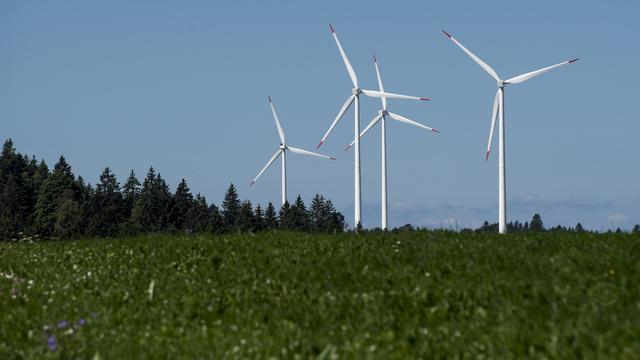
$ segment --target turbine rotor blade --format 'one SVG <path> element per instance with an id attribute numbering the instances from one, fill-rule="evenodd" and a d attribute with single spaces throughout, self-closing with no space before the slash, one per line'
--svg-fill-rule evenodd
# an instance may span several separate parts
<path id="1" fill-rule="evenodd" d="M 378 63 L 375 55 L 375 53 L 373 57 L 374 59 L 374 63 L 380 92 L 384 92 L 384 90 L 382 82 Z M 386 97 L 381 97 L 382 107 L 383 105 L 383 110 L 387 110 L 387 104 Z"/>
<path id="2" fill-rule="evenodd" d="M 334 30 L 332 26 L 330 24 L 330 29 L 333 36 L 338 47 L 340 53 L 349 75 L 353 84 L 354 88 L 358 88 L 358 83 L 356 75 L 354 70 L 348 59 Z"/>
<path id="3" fill-rule="evenodd" d="M 294 153 L 308 156 L 312 156 L 324 158 L 332 160 L 336 160 L 335 158 L 325 155 L 297 148 L 289 146 L 287 149 Z"/>
<path id="4" fill-rule="evenodd" d="M 382 119 L 384 115 L 382 114 L 380 114 L 375 117 L 372 120 L 367 126 L 360 134 L 360 137 L 364 136 L 376 123 Z M 355 142 L 355 138 L 345 149 L 345 151 L 351 148 Z"/>
<path id="5" fill-rule="evenodd" d="M 498 90 L 494 99 L 493 106 L 490 131 L 489 136 L 486 152 L 486 156 L 485 161 L 488 161 L 490 151 L 492 142 L 492 139 L 495 131 L 495 127 L 496 119 L 498 115 L 500 98 L 501 93 L 501 89 L 498 89 Z"/>
<path id="6" fill-rule="evenodd" d="M 437 133 L 439 133 L 439 131 L 435 129 L 419 123 L 402 116 L 394 113 L 388 112 L 389 116 L 393 119 L 397 121 L 401 122 L 415 126 Z"/>
<path id="7" fill-rule="evenodd" d="M 285 138 L 283 130 L 279 121 L 279 119 L 272 101 L 270 96 L 268 97 L 270 106 L 275 120 L 280 139 L 282 144 L 285 144 Z"/>
<path id="8" fill-rule="evenodd" d="M 429 98 L 425 98 L 413 96 L 403 95 L 392 93 L 384 92 L 380 91 L 366 90 L 362 89 L 364 90 L 361 90 L 364 94 L 370 97 L 381 98 L 387 98 L 402 99 L 415 100 L 430 101 L 430 99 Z"/>
<path id="9" fill-rule="evenodd" d="M 323 144 L 325 140 L 338 122 L 344 115 L 345 113 L 354 101 L 356 95 L 351 95 L 346 101 L 343 105 L 327 132 L 325 133 L 317 147 L 318 148 Z"/>
<path id="10" fill-rule="evenodd" d="M 271 158 L 263 168 L 253 180 L 251 181 L 250 186 L 254 184 L 257 180 L 266 170 L 278 157 L 282 152 L 282 151 L 280 148 Z"/>
<path id="11" fill-rule="evenodd" d="M 451 40 L 459 47 L 475 62 L 481 67 L 491 76 L 497 81 L 501 81 L 498 75 L 491 67 L 470 51 L 459 42 L 452 36 L 448 33 L 446 31 L 442 30 L 445 35 Z"/>
<path id="12" fill-rule="evenodd" d="M 574 63 L 580 59 L 578 58 L 566 61 L 547 67 L 527 73 L 514 77 L 505 81 L 506 84 L 516 84 L 524 82 L 532 78 L 542 74 L 553 69 L 564 65 Z"/>

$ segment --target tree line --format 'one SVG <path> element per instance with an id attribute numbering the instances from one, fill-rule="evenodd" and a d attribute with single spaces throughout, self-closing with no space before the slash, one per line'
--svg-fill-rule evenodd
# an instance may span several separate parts
<path id="1" fill-rule="evenodd" d="M 0 159 L 0 241 L 27 237 L 46 238 L 111 237 L 151 232 L 172 231 L 188 233 L 208 232 L 215 233 L 238 232 L 252 232 L 275 229 L 330 233 L 343 231 L 345 226 L 344 216 L 336 210 L 331 201 L 318 194 L 312 200 L 308 208 L 299 195 L 293 204 L 285 203 L 278 211 L 271 202 L 264 210 L 259 204 L 254 207 L 249 200 L 240 201 L 236 187 L 231 183 L 220 207 L 208 203 L 202 194 L 193 195 L 184 179 L 179 183 L 174 194 L 161 176 L 152 166 L 141 183 L 132 170 L 122 187 L 109 167 L 104 169 L 95 187 L 88 183 L 80 176 L 76 177 L 64 157 L 60 157 L 51 171 L 44 161 L 17 152 L 10 138 L 4 143 Z"/>

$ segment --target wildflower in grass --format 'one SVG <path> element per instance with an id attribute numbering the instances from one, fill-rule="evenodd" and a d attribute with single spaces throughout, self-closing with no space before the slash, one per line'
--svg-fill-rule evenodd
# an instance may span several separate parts
<path id="1" fill-rule="evenodd" d="M 57 347 L 57 340 L 55 336 L 53 335 L 49 335 L 47 339 L 47 345 L 51 351 L 56 351 Z"/>
<path id="2" fill-rule="evenodd" d="M 58 327 L 59 329 L 63 329 L 67 328 L 68 324 L 69 323 L 65 320 L 61 320 L 58 324 Z"/>

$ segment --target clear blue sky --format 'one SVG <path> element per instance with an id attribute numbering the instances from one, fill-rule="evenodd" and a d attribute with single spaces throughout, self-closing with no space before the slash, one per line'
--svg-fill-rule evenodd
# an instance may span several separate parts
<path id="1" fill-rule="evenodd" d="M 262 204 L 279 201 L 280 166 L 269 170 L 252 189 L 247 185 L 279 145 L 266 95 L 272 95 L 290 145 L 313 149 L 350 92 L 350 83 L 327 25 L 333 23 L 364 88 L 376 87 L 372 53 L 378 55 L 386 90 L 433 98 L 431 103 L 392 101 L 392 110 L 441 130 L 438 136 L 402 124 L 388 123 L 390 225 L 476 226 L 484 220 L 497 221 L 497 150 L 486 165 L 484 159 L 495 82 L 440 33 L 445 28 L 506 78 L 575 57 L 583 58 L 578 64 L 559 69 L 506 90 L 508 220 L 528 220 L 538 211 L 547 225 L 574 225 L 578 221 L 597 231 L 619 226 L 628 229 L 640 220 L 640 122 L 637 113 L 640 54 L 638 17 L 640 5 L 632 1 L 444 2 L 333 1 L 311 2 L 277 1 L 94 1 L 34 2 L 0 1 L 0 139 L 12 138 L 19 151 L 34 154 L 52 166 L 62 153 L 76 172 L 95 184 L 103 167 L 111 166 L 122 183 L 131 168 L 142 178 L 153 164 L 173 187 L 185 176 L 194 194 L 199 192 L 218 205 L 230 181 L 238 186 L 241 197 Z M 352 136 L 352 114 L 348 114 L 321 150 L 339 158 L 335 162 L 289 155 L 289 197 L 301 193 L 305 200 L 322 192 L 353 222 L 353 154 L 342 151 Z M 380 147 L 378 128 L 362 140 L 364 225 L 379 225 Z M 365 98 L 362 105 L 363 127 L 375 113 L 380 102 Z"/>

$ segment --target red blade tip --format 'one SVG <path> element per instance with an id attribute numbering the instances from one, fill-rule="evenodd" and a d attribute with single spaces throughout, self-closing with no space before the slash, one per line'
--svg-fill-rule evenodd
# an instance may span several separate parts
<path id="1" fill-rule="evenodd" d="M 449 34 L 449 33 L 444 30 L 441 31 L 449 38 L 453 37 Z"/>
<path id="2" fill-rule="evenodd" d="M 250 187 L 254 185 L 255 183 L 255 181 L 251 181 L 250 183 Z"/>
<path id="3" fill-rule="evenodd" d="M 331 33 L 335 33 L 334 29 L 331 24 L 329 24 Z"/>
<path id="4" fill-rule="evenodd" d="M 271 98 L 272 97 L 268 96 L 268 99 L 270 103 L 272 102 Z"/>
<path id="5" fill-rule="evenodd" d="M 344 150 L 345 151 L 349 150 L 350 149 L 352 145 L 347 145 Z"/>
<path id="6" fill-rule="evenodd" d="M 337 159 L 333 157 L 329 157 L 330 160 L 335 160 Z"/>
<path id="7" fill-rule="evenodd" d="M 323 141 L 319 141 L 321 142 L 317 145 L 316 149 L 320 149 L 319 148 L 323 143 Z"/>
<path id="8" fill-rule="evenodd" d="M 485 161 L 488 162 L 488 158 L 489 158 L 490 151 L 488 151 L 487 150 L 486 155 Z"/>
<path id="9" fill-rule="evenodd" d="M 432 132 L 436 133 L 440 133 L 439 130 L 438 130 L 434 128 L 432 128 Z"/>
<path id="10" fill-rule="evenodd" d="M 378 62 L 377 61 L 375 54 L 373 54 L 374 63 Z"/>
<path id="11" fill-rule="evenodd" d="M 570 60 L 569 63 L 573 63 L 578 61 L 579 59 L 580 61 L 580 58 L 577 58 Z"/>
<path id="12" fill-rule="evenodd" d="M 429 98 L 420 98 L 421 101 L 431 101 L 431 99 Z"/>

